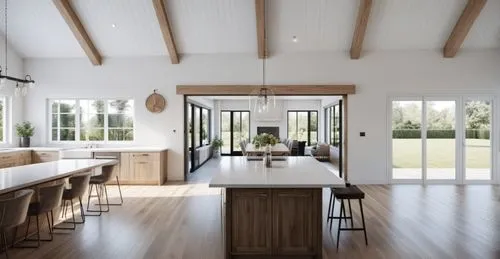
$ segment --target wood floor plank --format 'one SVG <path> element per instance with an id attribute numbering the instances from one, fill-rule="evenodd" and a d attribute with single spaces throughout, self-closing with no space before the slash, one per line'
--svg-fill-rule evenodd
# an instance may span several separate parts
<path id="1" fill-rule="evenodd" d="M 326 222 L 326 215 L 328 207 L 329 190 L 324 190 L 323 195 L 324 204 L 323 213 L 324 217 L 323 250 L 324 258 L 500 258 L 500 187 L 487 185 L 460 186 L 448 185 L 432 185 L 428 186 L 412 185 L 369 185 L 360 187 L 366 194 L 363 204 L 368 233 L 369 245 L 365 246 L 362 232 L 342 232 L 340 239 L 339 253 L 335 250 L 337 222 L 336 220 L 331 233 Z M 39 249 L 9 249 L 9 258 L 152 258 L 223 259 L 221 216 L 221 203 L 220 190 L 208 188 L 207 183 L 212 173 L 217 171 L 221 165 L 218 160 L 211 160 L 195 173 L 187 183 L 162 186 L 122 186 L 125 204 L 120 207 L 111 207 L 111 212 L 99 217 L 88 217 L 86 224 L 78 226 L 77 231 L 56 235 L 54 242 L 44 242 Z M 355 224 L 359 224 L 360 211 L 357 201 L 352 201 L 352 207 L 355 218 Z M 115 186 L 110 186 L 110 195 L 114 200 L 119 196 Z M 334 213 L 338 214 L 339 204 L 337 203 Z"/>

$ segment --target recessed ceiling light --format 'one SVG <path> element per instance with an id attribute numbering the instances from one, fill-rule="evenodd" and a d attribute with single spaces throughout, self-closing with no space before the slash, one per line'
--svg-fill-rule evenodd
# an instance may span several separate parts
<path id="1" fill-rule="evenodd" d="M 112 29 L 113 28 L 116 28 L 116 24 L 112 23 L 114 24 L 111 24 Z"/>
<path id="2" fill-rule="evenodd" d="M 293 35 L 292 40 L 294 43 L 298 42 L 298 39 L 295 35 L 294 37 Z"/>

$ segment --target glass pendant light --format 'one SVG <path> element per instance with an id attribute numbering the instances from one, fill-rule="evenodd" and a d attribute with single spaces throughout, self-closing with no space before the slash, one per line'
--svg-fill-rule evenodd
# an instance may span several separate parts
<path id="1" fill-rule="evenodd" d="M 276 107 L 276 103 L 275 92 L 270 88 L 266 86 L 266 63 L 267 53 L 262 60 L 262 83 L 261 87 L 252 91 L 249 96 L 249 109 L 256 113 L 267 113 L 271 111 Z M 266 14 L 266 9 L 264 5 L 264 17 Z M 266 35 L 267 30 L 263 30 Z M 263 36 L 267 38 L 267 35 Z M 265 52 L 268 52 L 266 48 Z"/>

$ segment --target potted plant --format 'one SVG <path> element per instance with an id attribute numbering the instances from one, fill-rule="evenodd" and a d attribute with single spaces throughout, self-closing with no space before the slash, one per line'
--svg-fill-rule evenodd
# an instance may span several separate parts
<path id="1" fill-rule="evenodd" d="M 257 135 L 253 138 L 252 143 L 256 146 L 254 147 L 259 148 L 262 146 L 271 145 L 273 146 L 279 142 L 279 139 L 274 136 L 271 134 L 266 133 L 262 133 L 262 134 Z"/>
<path id="2" fill-rule="evenodd" d="M 217 135 L 212 141 L 213 154 L 215 158 L 218 158 L 220 155 L 220 149 L 224 144 L 221 138 L 220 140 Z"/>
<path id="3" fill-rule="evenodd" d="M 25 122 L 19 123 L 15 125 L 16 129 L 17 136 L 20 138 L 19 142 L 19 146 L 22 147 L 29 147 L 30 145 L 30 138 L 34 135 L 34 131 L 35 129 L 30 122 L 26 121 Z"/>

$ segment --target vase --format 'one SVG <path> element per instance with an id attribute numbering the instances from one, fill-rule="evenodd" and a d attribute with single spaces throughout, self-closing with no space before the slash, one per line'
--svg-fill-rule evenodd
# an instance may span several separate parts
<path id="1" fill-rule="evenodd" d="M 22 147 L 30 147 L 30 137 L 20 137 L 19 142 L 19 146 Z"/>

